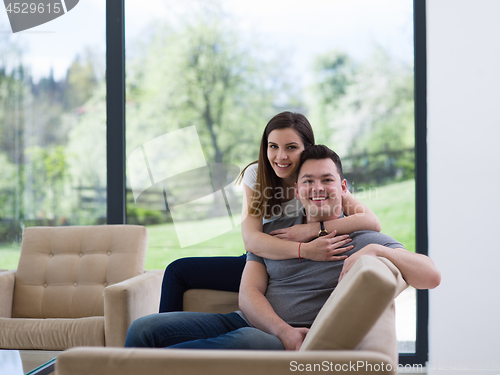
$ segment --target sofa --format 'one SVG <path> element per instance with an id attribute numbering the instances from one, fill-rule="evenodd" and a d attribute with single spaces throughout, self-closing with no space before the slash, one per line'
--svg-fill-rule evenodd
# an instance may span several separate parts
<path id="1" fill-rule="evenodd" d="M 360 257 L 333 292 L 319 313 L 299 351 L 204 350 L 84 347 L 68 349 L 59 356 L 56 363 L 56 375 L 92 375 L 173 374 L 191 375 L 198 374 L 210 375 L 239 374 L 279 375 L 294 372 L 328 371 L 333 372 L 355 372 L 361 374 L 394 374 L 398 363 L 398 356 L 395 323 L 394 298 L 408 286 L 397 269 L 388 259 L 366 256 Z M 184 296 L 184 310 L 212 312 L 229 312 L 237 309 L 237 293 L 206 290 L 188 290 Z"/>

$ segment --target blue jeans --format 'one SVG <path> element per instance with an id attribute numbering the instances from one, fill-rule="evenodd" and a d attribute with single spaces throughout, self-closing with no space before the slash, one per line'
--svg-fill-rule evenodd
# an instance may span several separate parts
<path id="1" fill-rule="evenodd" d="M 282 343 L 277 337 L 255 328 L 249 326 L 237 313 L 219 314 L 192 312 L 171 312 L 149 315 L 138 319 L 129 327 L 126 338 L 125 347 L 142 347 L 210 349 L 243 349 L 266 350 L 284 350 Z"/>

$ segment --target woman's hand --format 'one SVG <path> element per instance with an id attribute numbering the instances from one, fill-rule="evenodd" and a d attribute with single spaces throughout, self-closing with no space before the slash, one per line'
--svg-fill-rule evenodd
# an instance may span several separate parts
<path id="1" fill-rule="evenodd" d="M 336 236 L 336 230 L 328 235 L 320 237 L 313 241 L 301 244 L 301 257 L 304 258 L 316 261 L 337 261 L 346 259 L 348 257 L 342 254 L 354 248 L 354 245 L 347 245 L 353 240 L 347 235 Z"/>
<path id="2" fill-rule="evenodd" d="M 318 235 L 319 229 L 316 232 L 312 224 L 298 224 L 291 227 L 282 229 L 278 229 L 271 232 L 269 234 L 281 239 L 290 241 L 299 242 L 307 242 L 311 240 Z M 319 227 L 319 225 L 315 225 Z"/>
<path id="3" fill-rule="evenodd" d="M 286 351 L 287 350 L 299 350 L 310 328 L 298 327 L 299 328 L 289 326 L 286 330 L 282 332 L 277 336 L 281 341 Z"/>

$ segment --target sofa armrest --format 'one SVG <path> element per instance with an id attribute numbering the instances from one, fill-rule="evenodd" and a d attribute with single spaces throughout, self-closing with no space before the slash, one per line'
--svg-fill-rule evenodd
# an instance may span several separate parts
<path id="1" fill-rule="evenodd" d="M 126 334 L 129 327 L 133 321 L 140 317 L 158 312 L 164 270 L 153 270 L 107 287 L 104 292 L 105 342 L 107 346 L 114 346 L 123 347 L 125 343 Z"/>
<path id="2" fill-rule="evenodd" d="M 378 374 L 389 374 L 394 375 L 396 369 L 391 366 L 390 358 L 380 353 L 365 351 L 314 351 L 308 352 L 282 351 L 232 350 L 160 349 L 128 348 L 98 348 L 86 347 L 69 349 L 59 355 L 56 364 L 56 375 L 133 375 L 140 374 L 157 375 L 170 374 L 197 375 L 201 374 L 208 375 L 289 375 L 294 372 L 303 373 L 319 372 L 334 373 Z"/>
<path id="3" fill-rule="evenodd" d="M 13 297 L 14 293 L 15 278 L 16 272 L 15 270 L 0 272 L 0 317 L 7 318 L 11 318 L 12 314 Z"/>

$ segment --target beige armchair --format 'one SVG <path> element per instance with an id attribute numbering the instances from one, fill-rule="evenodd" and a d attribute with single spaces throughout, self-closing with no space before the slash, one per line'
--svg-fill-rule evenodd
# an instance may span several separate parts
<path id="1" fill-rule="evenodd" d="M 17 271 L 0 272 L 0 348 L 11 349 L 62 350 L 76 346 L 123 346 L 129 325 L 137 318 L 158 311 L 163 271 L 144 272 L 144 267 L 148 236 L 146 228 L 140 226 L 122 225 L 105 225 L 99 226 L 45 227 L 31 227 L 24 230 L 19 263 Z"/>
<path id="2" fill-rule="evenodd" d="M 173 349 L 111 348 L 74 348 L 64 352 L 58 358 L 56 364 L 56 375 L 134 375 L 140 373 L 151 375 L 171 374 L 196 375 L 200 374 L 211 375 L 283 375 L 295 372 L 304 373 L 314 372 L 372 374 L 396 374 L 398 357 L 395 324 L 394 298 L 407 287 L 398 269 L 386 259 L 362 255 L 333 292 L 321 310 L 299 351 L 204 350 Z M 207 312 L 227 312 L 236 309 L 237 293 L 203 290 L 189 290 L 184 295 L 184 310 Z"/>

